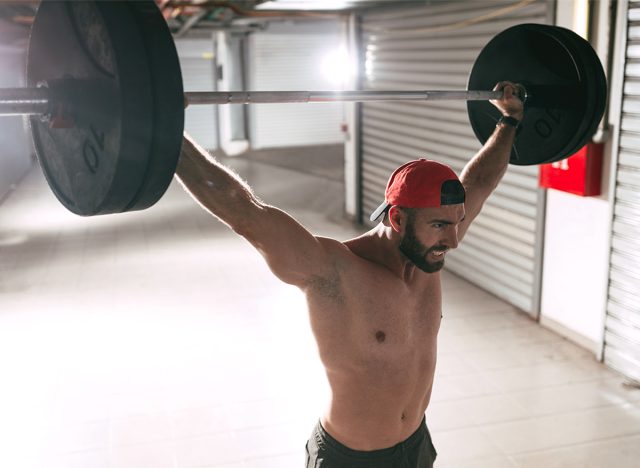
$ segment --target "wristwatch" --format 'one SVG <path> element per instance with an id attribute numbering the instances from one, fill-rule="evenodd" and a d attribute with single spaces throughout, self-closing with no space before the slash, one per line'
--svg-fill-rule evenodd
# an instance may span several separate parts
<path id="1" fill-rule="evenodd" d="M 520 121 L 513 117 L 509 116 L 504 116 L 503 114 L 497 122 L 496 125 L 497 126 L 503 123 L 506 125 L 511 126 L 517 129 L 520 123 Z"/>

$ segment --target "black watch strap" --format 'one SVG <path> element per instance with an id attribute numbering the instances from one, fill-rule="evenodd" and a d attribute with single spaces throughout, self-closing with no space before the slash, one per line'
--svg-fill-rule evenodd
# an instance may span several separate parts
<path id="1" fill-rule="evenodd" d="M 501 116 L 499 120 L 497 121 L 496 126 L 501 124 L 502 123 L 506 125 L 511 126 L 515 128 L 518 128 L 520 121 L 513 117 L 509 116 L 503 116 L 505 115 Z"/>

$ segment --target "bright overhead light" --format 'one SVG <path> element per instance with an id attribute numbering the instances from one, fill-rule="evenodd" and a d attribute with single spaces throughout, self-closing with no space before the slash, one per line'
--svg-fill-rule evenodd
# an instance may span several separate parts
<path id="1" fill-rule="evenodd" d="M 332 85 L 339 86 L 343 88 L 348 85 L 355 72 L 355 68 L 351 61 L 348 53 L 346 47 L 341 47 L 337 49 L 329 52 L 322 58 L 321 67 L 324 78 Z"/>

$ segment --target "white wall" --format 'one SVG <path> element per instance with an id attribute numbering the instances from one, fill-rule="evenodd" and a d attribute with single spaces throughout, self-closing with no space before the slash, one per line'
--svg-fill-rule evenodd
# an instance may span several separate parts
<path id="1" fill-rule="evenodd" d="M 179 38 L 175 41 L 182 72 L 184 92 L 203 91 L 212 91 L 216 89 L 215 82 L 215 69 L 214 40 L 211 34 L 205 37 L 193 38 Z M 189 106 L 185 111 L 185 130 L 204 148 L 208 150 L 217 150 L 218 143 L 216 115 L 218 106 L 209 105 Z"/>
<path id="2" fill-rule="evenodd" d="M 607 182 L 609 178 L 611 159 L 611 142 L 605 144 L 602 197 L 581 197 L 550 189 L 547 196 L 542 293 L 540 322 L 599 355 L 603 337 L 609 261 L 610 213 Z M 584 26 L 579 19 L 582 1 L 565 0 L 558 2 L 556 23 L 582 34 Z"/>
<path id="3" fill-rule="evenodd" d="M 327 57 L 344 47 L 346 41 L 342 22 L 337 20 L 312 21 L 271 23 L 265 31 L 252 34 L 248 41 L 248 88 L 257 91 L 304 91 L 341 90 L 343 85 L 331 79 L 341 75 L 332 76 L 327 68 Z M 316 104 L 283 103 L 277 104 L 255 104 L 248 109 L 249 115 L 251 145 L 253 149 L 328 144 L 340 144 L 345 141 L 340 127 L 344 120 L 344 104 L 339 102 Z"/>
<path id="4" fill-rule="evenodd" d="M 541 311 L 541 323 L 598 354 L 603 336 L 604 309 L 606 300 L 608 271 L 609 205 L 607 201 L 600 198 L 584 198 L 554 190 L 549 190 L 547 201 Z"/>

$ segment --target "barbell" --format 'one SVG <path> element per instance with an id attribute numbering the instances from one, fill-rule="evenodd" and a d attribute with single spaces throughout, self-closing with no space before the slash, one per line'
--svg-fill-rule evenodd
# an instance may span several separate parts
<path id="1" fill-rule="evenodd" d="M 28 114 L 36 154 L 51 189 L 66 208 L 79 215 L 88 216 L 145 209 L 159 200 L 169 186 L 177 165 L 182 142 L 185 105 L 357 101 L 466 100 L 471 127 L 482 144 L 492 133 L 501 114 L 488 100 L 501 98 L 502 91 L 491 91 L 498 81 L 511 81 L 521 84 L 526 111 L 516 136 L 510 162 L 521 166 L 555 161 L 568 157 L 589 141 L 602 117 L 606 103 L 607 87 L 602 65 L 589 43 L 571 31 L 560 27 L 536 24 L 520 24 L 499 33 L 482 49 L 471 70 L 466 91 L 433 91 L 374 90 L 350 91 L 184 92 L 176 48 L 165 20 L 153 0 L 119 1 L 44 1 L 39 6 L 32 26 L 27 57 L 27 88 L 0 90 L 0 115 Z"/>

